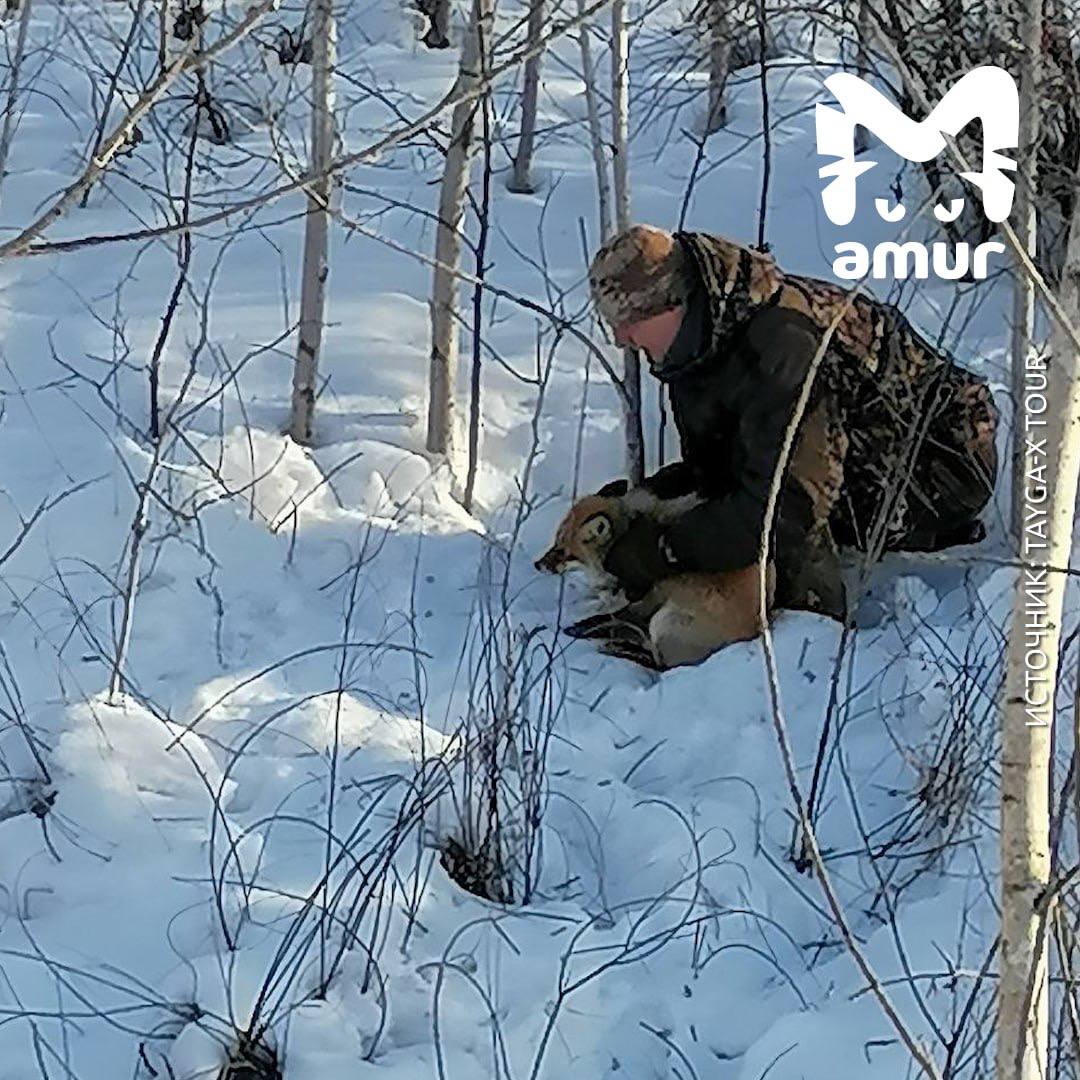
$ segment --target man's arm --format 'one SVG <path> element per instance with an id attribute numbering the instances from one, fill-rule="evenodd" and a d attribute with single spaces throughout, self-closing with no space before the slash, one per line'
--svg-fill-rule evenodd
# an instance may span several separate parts
<path id="1" fill-rule="evenodd" d="M 735 491 L 690 510 L 667 529 L 661 541 L 662 552 L 677 571 L 688 570 L 715 572 L 737 569 L 750 565 L 758 558 L 767 500 L 781 445 L 804 379 L 820 340 L 821 330 L 806 316 L 789 310 L 771 308 L 757 314 L 750 322 L 739 348 L 746 351 L 740 371 L 730 374 L 745 381 L 733 449 L 738 482 Z"/>
<path id="2" fill-rule="evenodd" d="M 697 490 L 698 480 L 695 470 L 685 461 L 677 461 L 662 467 L 656 472 L 642 481 L 642 486 L 661 500 L 671 499 L 691 494 Z"/>
<path id="3" fill-rule="evenodd" d="M 640 486 L 650 492 L 661 500 L 671 499 L 694 493 L 697 489 L 698 482 L 696 474 L 692 467 L 682 460 L 663 467 L 649 477 L 644 478 Z M 630 486 L 626 479 L 609 481 L 596 493 L 602 496 L 621 496 L 627 493 Z"/>

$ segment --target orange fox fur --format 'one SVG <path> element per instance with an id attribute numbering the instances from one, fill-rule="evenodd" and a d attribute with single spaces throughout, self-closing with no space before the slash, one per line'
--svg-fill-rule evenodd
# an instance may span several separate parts
<path id="1" fill-rule="evenodd" d="M 596 616 L 566 629 L 575 636 L 608 637 L 617 640 L 635 634 L 641 639 L 644 656 L 637 657 L 615 645 L 604 650 L 628 656 L 660 669 L 698 662 L 728 643 L 755 638 L 760 632 L 760 576 L 758 565 L 722 573 L 681 573 L 657 582 L 645 597 L 605 616 Z M 696 497 L 662 500 L 639 488 L 619 497 L 586 496 L 573 505 L 558 528 L 553 546 L 536 563 L 537 568 L 558 575 L 576 566 L 584 569 L 598 586 L 613 583 L 603 566 L 605 557 L 616 540 L 623 535 L 635 517 L 644 514 L 663 522 L 674 520 L 698 501 Z M 767 573 L 767 607 L 771 609 L 775 579 L 774 568 L 770 562 Z"/>

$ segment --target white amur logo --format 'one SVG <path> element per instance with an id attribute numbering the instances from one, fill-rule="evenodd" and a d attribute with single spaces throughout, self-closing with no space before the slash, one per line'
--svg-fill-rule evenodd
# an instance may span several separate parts
<path id="1" fill-rule="evenodd" d="M 858 124 L 873 132 L 893 151 L 912 162 L 927 162 L 946 150 L 945 135 L 955 136 L 971 119 L 981 120 L 983 142 L 982 171 L 959 174 L 981 190 L 983 212 L 992 223 L 1006 220 L 1012 208 L 1014 184 L 1005 171 L 1017 169 L 1015 160 L 998 151 L 1017 148 L 1019 133 L 1019 95 L 1015 79 L 1006 70 L 992 65 L 973 69 L 951 87 L 925 120 L 915 122 L 865 80 L 848 73 L 833 74 L 824 82 L 840 106 L 817 104 L 815 115 L 818 153 L 838 159 L 818 169 L 820 179 L 831 179 L 821 194 L 825 210 L 833 224 L 849 225 L 855 216 L 857 178 L 879 163 L 855 160 L 855 131 Z M 986 278 L 988 256 L 993 252 L 1005 253 L 1004 243 L 984 242 L 971 251 L 967 242 L 953 248 L 942 242 L 933 243 L 931 252 L 919 242 L 877 244 L 872 255 L 865 245 L 850 241 L 835 246 L 834 274 L 843 279 L 859 279 L 871 271 L 872 278 L 929 278 L 931 261 L 936 275 L 950 280 L 964 277 L 970 269 L 976 278 Z M 964 208 L 964 199 L 951 199 L 948 206 L 934 205 L 935 218 L 943 222 L 955 220 Z M 907 212 L 902 204 L 891 207 L 887 199 L 878 198 L 874 206 L 886 221 L 900 221 Z"/>

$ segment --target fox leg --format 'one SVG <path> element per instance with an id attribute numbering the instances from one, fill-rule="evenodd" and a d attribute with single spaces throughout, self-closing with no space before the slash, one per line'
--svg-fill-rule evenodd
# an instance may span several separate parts
<path id="1" fill-rule="evenodd" d="M 664 668 L 696 664 L 703 660 L 731 640 L 738 640 L 735 636 L 721 633 L 718 627 L 690 612 L 680 610 L 671 603 L 660 609 L 650 623 L 650 638 L 654 651 Z"/>
<path id="2" fill-rule="evenodd" d="M 599 651 L 607 655 L 629 660 L 649 670 L 658 671 L 665 670 L 662 661 L 658 658 L 650 644 L 640 644 L 624 639 L 615 638 L 603 642 L 599 647 Z"/>
<path id="3" fill-rule="evenodd" d="M 573 638 L 606 638 L 630 632 L 638 628 L 625 620 L 621 610 L 591 616 L 563 628 L 563 632 Z"/>
<path id="4" fill-rule="evenodd" d="M 648 637 L 648 628 L 650 620 L 660 606 L 650 594 L 641 600 L 627 605 L 615 611 L 596 615 L 581 620 L 564 628 L 564 632 L 569 636 L 576 638 L 603 639 L 619 638 L 629 635 L 638 637 L 644 642 Z"/>

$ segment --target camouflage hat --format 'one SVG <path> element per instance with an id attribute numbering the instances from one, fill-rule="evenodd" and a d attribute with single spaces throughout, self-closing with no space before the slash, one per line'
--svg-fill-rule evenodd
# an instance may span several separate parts
<path id="1" fill-rule="evenodd" d="M 646 319 L 684 303 L 689 293 L 689 277 L 682 247 L 671 233 L 659 228 L 645 225 L 635 225 L 614 237 L 598 251 L 590 266 L 589 278 L 592 297 L 602 317 L 614 328 L 625 323 Z"/>

